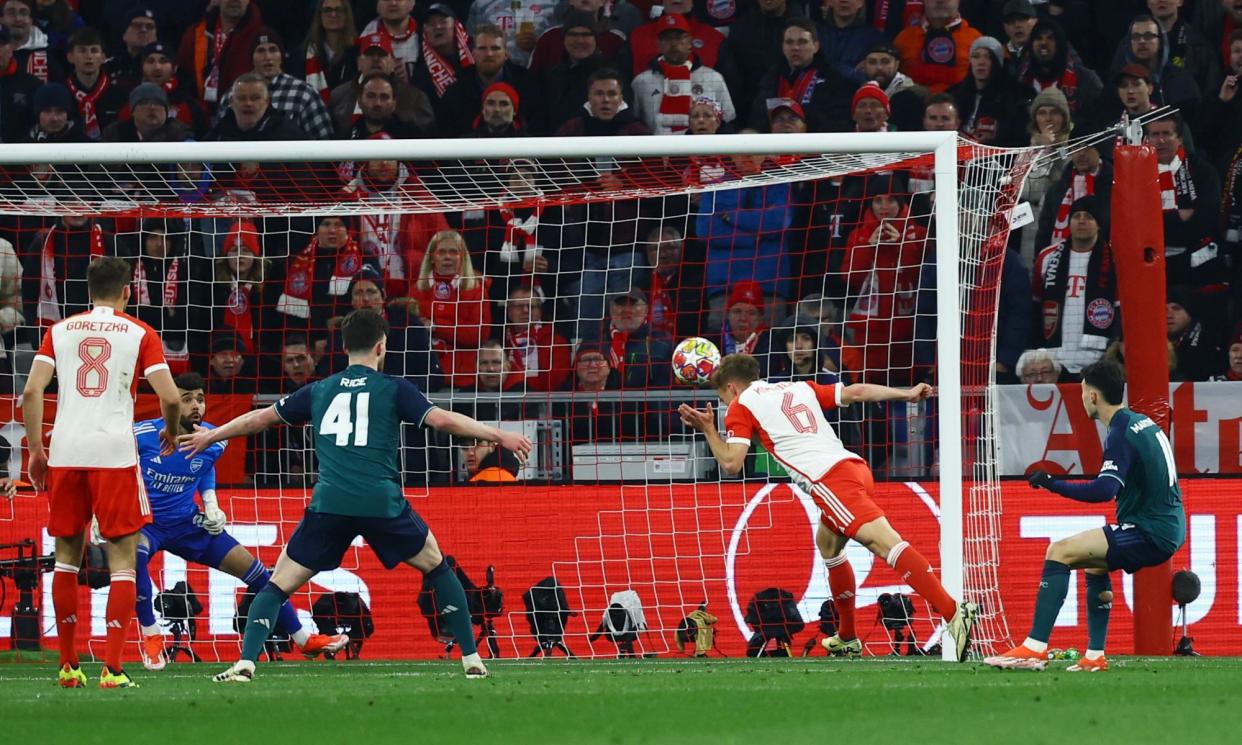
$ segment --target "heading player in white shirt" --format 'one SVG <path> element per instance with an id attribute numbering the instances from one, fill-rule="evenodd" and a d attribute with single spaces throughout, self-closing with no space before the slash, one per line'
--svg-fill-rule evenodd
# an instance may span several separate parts
<path id="1" fill-rule="evenodd" d="M 85 533 L 95 515 L 103 538 L 111 576 L 106 612 L 107 638 L 100 688 L 136 687 L 121 666 L 121 654 L 135 606 L 136 550 L 140 528 L 152 520 L 139 470 L 133 427 L 135 394 L 139 375 L 145 375 L 160 399 L 165 426 L 162 436 L 165 452 L 173 452 L 180 419 L 180 399 L 155 330 L 123 312 L 130 297 L 131 270 L 128 262 L 108 256 L 92 263 L 86 275 L 93 310 L 61 320 L 46 330 L 23 392 L 23 412 L 29 456 L 29 475 L 36 489 L 50 489 L 49 533 L 56 538 L 53 596 L 60 651 L 59 685 L 69 688 L 85 687 L 88 678 L 80 668 L 75 646 L 78 589 L 77 576 L 83 553 Z M 44 393 L 54 374 L 60 381 L 49 456 L 43 445 Z"/>
<path id="2" fill-rule="evenodd" d="M 977 611 L 973 603 L 958 603 L 947 593 L 924 556 L 903 539 L 888 522 L 882 509 L 873 501 L 874 481 L 865 460 L 845 448 L 825 417 L 823 411 L 863 401 L 917 401 L 933 396 L 933 389 L 925 383 L 905 390 L 870 384 L 824 386 L 810 381 L 770 383 L 760 380 L 758 362 L 748 354 L 727 355 L 711 379 L 723 404 L 728 406 L 725 438 L 716 430 L 714 409 L 697 410 L 683 403 L 678 410 L 684 424 L 703 432 L 715 458 L 726 473 L 740 472 L 754 436 L 759 438 L 767 451 L 785 466 L 795 483 L 813 498 L 822 511 L 815 541 L 828 570 L 830 590 L 840 616 L 839 632 L 823 644 L 833 654 L 860 654 L 863 648 L 854 628 L 856 580 L 844 552 L 847 539 L 853 539 L 884 560 L 948 622 L 947 632 L 954 639 L 959 662 L 965 659 Z"/>

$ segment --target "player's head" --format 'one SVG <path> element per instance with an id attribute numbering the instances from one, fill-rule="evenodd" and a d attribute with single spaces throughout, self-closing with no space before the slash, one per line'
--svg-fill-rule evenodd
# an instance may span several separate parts
<path id="1" fill-rule="evenodd" d="M 87 272 L 88 291 L 92 302 L 113 304 L 120 303 L 119 307 L 123 309 L 129 300 L 132 271 L 129 263 L 122 259 L 114 257 L 105 257 L 94 260 L 90 265 Z"/>
<path id="2" fill-rule="evenodd" d="M 383 315 L 373 309 L 365 308 L 350 312 L 342 322 L 340 328 L 344 349 L 350 357 L 367 357 L 373 355 L 381 359 L 385 354 L 389 325 Z"/>
<path id="3" fill-rule="evenodd" d="M 1089 417 L 1098 418 L 1100 409 L 1104 407 L 1114 407 L 1122 405 L 1125 385 L 1125 372 L 1121 365 L 1111 360 L 1103 359 L 1084 368 L 1082 372 L 1082 396 L 1084 407 Z"/>
<path id="4" fill-rule="evenodd" d="M 754 357 L 744 354 L 731 354 L 726 356 L 711 377 L 711 382 L 720 397 L 722 402 L 727 405 L 752 383 L 760 378 L 760 371 L 758 363 Z"/>
<path id="5" fill-rule="evenodd" d="M 181 404 L 181 428 L 183 432 L 192 432 L 195 425 L 200 424 L 204 419 L 206 410 L 205 399 L 205 382 L 200 374 L 193 372 L 187 372 L 176 376 L 174 381 L 179 393 Z"/>

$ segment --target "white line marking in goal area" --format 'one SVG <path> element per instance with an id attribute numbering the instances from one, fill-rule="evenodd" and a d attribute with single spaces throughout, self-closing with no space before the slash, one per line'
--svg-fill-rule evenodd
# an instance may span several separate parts
<path id="1" fill-rule="evenodd" d="M 934 517 L 939 521 L 941 516 L 939 505 L 919 483 L 915 482 L 906 482 L 906 486 L 924 503 Z"/>

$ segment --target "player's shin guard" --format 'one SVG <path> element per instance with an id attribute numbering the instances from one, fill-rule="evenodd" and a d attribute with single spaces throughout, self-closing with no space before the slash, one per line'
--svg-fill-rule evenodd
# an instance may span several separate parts
<path id="1" fill-rule="evenodd" d="M 277 627 L 285 632 L 300 646 L 305 644 L 306 637 L 310 635 L 305 632 L 295 610 L 290 602 L 286 602 L 280 606 L 277 618 Z M 268 570 L 259 560 L 255 559 L 241 580 L 246 583 L 248 590 L 256 595 L 260 592 L 269 584 L 270 574 Z"/>
<path id="2" fill-rule="evenodd" d="M 60 665 L 70 664 L 76 667 L 79 663 L 75 643 L 78 607 L 78 588 L 77 575 L 80 568 L 56 561 L 53 575 L 52 590 L 60 654 Z"/>
<path id="3" fill-rule="evenodd" d="M 250 607 L 243 639 L 242 659 L 252 662 L 256 662 L 274 628 L 280 609 L 288 600 L 288 595 L 273 583 L 268 582 L 266 587 L 255 596 Z"/>
<path id="4" fill-rule="evenodd" d="M 1046 644 L 1050 637 L 1051 631 L 1067 595 L 1069 579 L 1070 567 L 1063 563 L 1046 559 L 1037 596 L 1034 618 L 1029 639 Z"/>
<path id="5" fill-rule="evenodd" d="M 886 558 L 887 563 L 894 569 L 902 580 L 908 584 L 922 597 L 929 602 L 939 615 L 947 622 L 953 618 L 957 610 L 956 602 L 943 587 L 939 579 L 933 572 L 930 564 L 924 556 L 907 542 L 903 541 L 893 547 Z"/>
<path id="6" fill-rule="evenodd" d="M 432 587 L 440 623 L 449 629 L 458 643 L 463 656 L 475 654 L 477 652 L 467 600 L 462 586 L 458 578 L 444 560 L 426 575 Z"/>
<path id="7" fill-rule="evenodd" d="M 110 670 L 118 673 L 121 669 L 122 654 L 130 623 L 134 614 L 136 594 L 135 570 L 116 570 L 111 573 L 111 578 L 105 615 L 107 632 L 105 651 L 105 663 Z"/>
<path id="8" fill-rule="evenodd" d="M 1109 574 L 1100 574 L 1086 573 L 1086 599 L 1088 636 L 1087 651 L 1104 652 L 1113 598 L 1111 580 Z"/>
<path id="9" fill-rule="evenodd" d="M 156 621 L 153 604 L 153 591 L 151 579 L 149 573 L 149 546 L 138 545 L 136 556 L 135 581 L 136 597 L 135 614 L 145 633 L 156 626 Z"/>
<path id="10" fill-rule="evenodd" d="M 854 572 L 844 552 L 824 561 L 828 574 L 828 582 L 832 598 L 839 617 L 838 636 L 843 640 L 848 641 L 857 638 L 855 626 L 856 584 Z"/>

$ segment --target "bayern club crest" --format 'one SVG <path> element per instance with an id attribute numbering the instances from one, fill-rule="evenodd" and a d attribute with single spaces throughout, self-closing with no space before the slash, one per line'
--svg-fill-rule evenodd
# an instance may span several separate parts
<path id="1" fill-rule="evenodd" d="M 434 289 L 434 295 L 437 300 L 449 300 L 451 297 L 451 288 L 447 282 L 438 282 Z"/>
<path id="2" fill-rule="evenodd" d="M 305 271 L 295 272 L 291 277 L 290 283 L 293 293 L 297 295 L 304 295 L 309 289 L 309 276 Z"/>
<path id="3" fill-rule="evenodd" d="M 227 302 L 226 307 L 235 315 L 244 315 L 249 309 L 248 295 L 239 288 L 234 288 L 231 292 Z"/>
<path id="4" fill-rule="evenodd" d="M 1101 298 L 1097 298 L 1087 305 L 1086 314 L 1089 323 L 1093 326 L 1102 330 L 1107 329 L 1112 325 L 1114 317 L 1114 312 L 1112 302 L 1107 299 Z"/>
<path id="5" fill-rule="evenodd" d="M 938 64 L 948 64 L 952 62 L 956 52 L 955 44 L 951 38 L 952 37 L 940 36 L 930 40 L 925 49 L 928 60 L 933 63 Z"/>
<path id="6" fill-rule="evenodd" d="M 359 260 L 356 254 L 350 254 L 342 259 L 341 267 L 342 271 L 339 273 L 343 276 L 351 276 L 357 273 L 359 266 Z"/>

